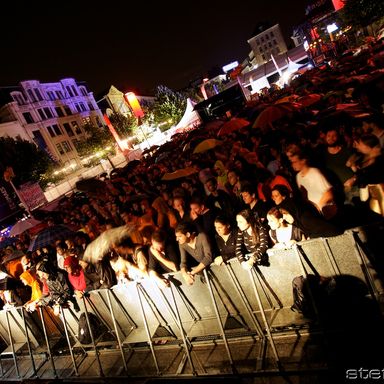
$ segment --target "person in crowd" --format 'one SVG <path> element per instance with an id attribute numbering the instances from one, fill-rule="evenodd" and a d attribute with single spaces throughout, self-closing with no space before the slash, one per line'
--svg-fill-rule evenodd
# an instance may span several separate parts
<path id="1" fill-rule="evenodd" d="M 157 227 L 166 230 L 174 229 L 178 223 L 176 216 L 166 202 L 162 197 L 156 197 L 152 203 L 152 206 L 157 213 L 156 218 L 156 223 Z"/>
<path id="2" fill-rule="evenodd" d="M 174 213 L 178 224 L 182 222 L 190 221 L 192 220 L 190 216 L 189 204 L 187 204 L 185 197 L 184 197 L 180 195 L 177 195 L 173 197 L 172 205 L 173 211 Z"/>
<path id="3" fill-rule="evenodd" d="M 299 152 L 291 157 L 292 168 L 297 172 L 296 177 L 296 182 L 302 196 L 303 200 L 307 201 L 314 205 L 315 208 L 328 219 L 335 216 L 337 207 L 336 207 L 335 198 L 332 185 L 328 181 L 318 168 L 311 167 L 309 163 L 309 157 L 303 152 Z M 335 208 L 334 210 L 329 208 Z"/>
<path id="4" fill-rule="evenodd" d="M 284 219 L 283 214 L 277 207 L 273 207 L 268 211 L 267 216 L 268 224 L 270 228 L 269 233 L 270 238 L 273 244 L 273 248 L 282 249 L 287 249 L 291 248 L 293 244 L 297 242 L 302 241 L 306 239 L 304 234 L 299 228 L 294 225 L 289 223 Z"/>
<path id="5" fill-rule="evenodd" d="M 214 224 L 216 232 L 215 237 L 216 245 L 219 252 L 219 256 L 215 257 L 214 262 L 216 265 L 220 265 L 237 256 L 236 255 L 237 227 L 225 216 L 220 215 L 215 218 Z"/>
<path id="6" fill-rule="evenodd" d="M 300 228 L 301 230 L 307 238 L 328 237 L 339 235 L 344 231 L 325 219 L 313 206 L 313 205 L 301 200 L 300 198 L 294 198 L 291 191 L 285 185 L 276 185 L 272 190 L 272 199 L 277 207 L 281 210 L 282 208 L 290 214 L 291 218 L 286 221 Z"/>
<path id="7" fill-rule="evenodd" d="M 259 264 L 268 265 L 267 254 L 266 254 L 269 244 L 268 232 L 262 224 L 255 219 L 254 215 L 250 209 L 247 209 L 240 212 L 236 215 L 236 219 L 238 228 L 238 232 L 236 242 L 236 255 L 243 268 L 247 270 L 251 269 L 256 263 Z"/>
<path id="8" fill-rule="evenodd" d="M 180 256 L 180 270 L 187 285 L 192 285 L 195 280 L 195 276 L 209 266 L 213 260 L 211 245 L 206 234 L 202 232 L 198 233 L 196 227 L 191 223 L 179 223 L 175 230 L 176 239 L 179 244 Z"/>
<path id="9" fill-rule="evenodd" d="M 216 175 L 216 179 L 218 186 L 219 186 L 227 192 L 228 186 L 227 170 L 224 165 L 224 164 L 221 160 L 217 160 L 214 164 L 213 169 L 217 176 Z"/>
<path id="10" fill-rule="evenodd" d="M 41 286 L 41 284 L 37 278 L 36 278 L 35 274 L 30 272 L 30 270 L 25 270 L 20 276 L 20 280 L 25 286 L 29 286 L 31 289 L 31 296 L 29 300 L 25 303 L 24 302 L 24 307 L 28 312 L 32 312 L 36 310 L 36 306 L 43 294 Z"/>
<path id="11" fill-rule="evenodd" d="M 344 185 L 346 181 L 353 176 L 353 172 L 347 165 L 348 159 L 352 156 L 352 152 L 343 142 L 339 132 L 336 127 L 331 127 L 326 130 L 324 140 L 325 138 L 325 145 L 324 150 L 320 153 L 320 157 L 328 174 L 328 179 L 332 180 L 332 185 L 335 186 L 335 192 L 338 197 L 339 202 L 343 203 L 345 198 L 349 202 L 351 202 L 354 195 L 355 190 Z"/>
<path id="12" fill-rule="evenodd" d="M 241 182 L 241 195 L 244 202 L 249 209 L 253 213 L 254 217 L 262 223 L 265 221 L 268 211 L 271 207 L 273 205 L 269 202 L 265 202 L 258 198 L 256 187 L 252 184 L 248 182 Z"/>
<path id="13" fill-rule="evenodd" d="M 71 286 L 77 298 L 81 299 L 87 287 L 86 282 L 85 275 L 77 257 L 70 255 L 65 258 L 64 263 L 64 267 L 67 272 L 68 279 Z"/>
<path id="14" fill-rule="evenodd" d="M 212 177 L 206 181 L 205 185 L 209 193 L 208 197 L 206 199 L 207 206 L 216 208 L 224 212 L 227 216 L 231 217 L 234 216 L 236 208 L 235 203 L 229 194 L 225 191 L 221 189 L 218 189 L 218 184 L 216 178 Z"/>
<path id="15" fill-rule="evenodd" d="M 175 244 L 168 237 L 166 232 L 162 230 L 157 230 L 152 234 L 151 241 L 151 245 L 149 249 L 149 259 L 148 268 L 150 277 L 155 277 L 157 282 L 159 282 L 161 287 L 165 287 L 169 285 L 168 280 L 162 276 L 163 274 L 177 271 L 180 264 L 180 260 L 179 251 Z"/>
<path id="16" fill-rule="evenodd" d="M 383 114 L 376 113 L 362 118 L 362 126 L 364 134 L 372 134 L 376 136 L 379 140 L 380 146 L 382 150 L 384 147 L 384 119 Z"/>
<path id="17" fill-rule="evenodd" d="M 190 206 L 192 222 L 196 227 L 199 232 L 204 232 L 208 237 L 211 242 L 214 238 L 215 232 L 214 225 L 214 221 L 217 215 L 221 210 L 215 207 L 211 207 L 207 206 L 205 199 L 199 195 L 195 195 L 191 197 Z"/>
<path id="18" fill-rule="evenodd" d="M 68 246 L 66 242 L 62 240 L 58 240 L 55 244 L 56 244 L 56 262 L 57 268 L 62 269 L 60 270 L 65 270 L 64 265 L 64 261 L 66 257 L 68 254 Z"/>
<path id="19" fill-rule="evenodd" d="M 43 278 L 49 290 L 46 294 L 43 289 L 43 295 L 38 301 L 37 305 L 46 306 L 52 306 L 55 315 L 59 315 L 60 306 L 67 304 L 68 302 L 72 302 L 76 310 L 79 310 L 78 304 L 74 298 L 72 289 L 68 285 L 67 279 L 64 273 L 56 269 L 49 261 L 45 259 L 39 262 L 36 267 L 37 274 L 41 281 Z"/>

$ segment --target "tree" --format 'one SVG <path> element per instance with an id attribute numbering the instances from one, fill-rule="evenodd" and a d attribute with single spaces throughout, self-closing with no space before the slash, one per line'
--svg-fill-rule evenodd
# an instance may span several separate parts
<path id="1" fill-rule="evenodd" d="M 134 131 L 137 127 L 137 120 L 133 115 L 131 116 L 124 116 L 123 114 L 119 113 L 114 113 L 109 116 L 110 120 L 120 137 L 125 138 L 132 136 L 132 135 Z"/>
<path id="2" fill-rule="evenodd" d="M 177 124 L 183 116 L 186 108 L 186 98 L 183 94 L 179 92 L 174 92 L 165 86 L 161 85 L 156 88 L 155 102 L 152 111 L 153 120 L 153 124 L 158 125 L 161 131 L 166 131 L 173 125 Z"/>
<path id="3" fill-rule="evenodd" d="M 101 128 L 97 127 L 90 123 L 86 123 L 83 127 L 87 135 L 87 139 L 80 142 L 76 143 L 76 149 L 80 156 L 81 157 L 88 157 L 89 159 L 88 166 L 91 166 L 99 162 L 100 158 L 109 159 L 108 155 L 114 153 L 115 141 L 108 128 L 104 127 Z"/>
<path id="4" fill-rule="evenodd" d="M 367 27 L 384 16 L 384 3 L 380 0 L 344 0 L 345 6 L 342 8 L 341 13 L 343 19 L 346 24 L 358 29 Z"/>
<path id="5" fill-rule="evenodd" d="M 7 166 L 12 167 L 15 175 L 13 181 L 16 186 L 29 181 L 38 182 L 42 181 L 43 176 L 48 169 L 52 161 L 46 152 L 41 150 L 34 144 L 19 137 L 15 139 L 8 137 L 0 137 L 0 170 L 2 176 Z"/>

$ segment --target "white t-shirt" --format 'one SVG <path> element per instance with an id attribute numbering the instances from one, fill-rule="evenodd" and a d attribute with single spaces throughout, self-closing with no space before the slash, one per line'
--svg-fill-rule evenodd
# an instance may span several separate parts
<path id="1" fill-rule="evenodd" d="M 296 181 L 298 186 L 302 193 L 306 191 L 307 197 L 308 200 L 319 206 L 320 201 L 325 192 L 326 192 L 333 187 L 326 179 L 319 169 L 310 167 L 304 177 L 301 172 L 298 172 L 296 176 Z M 305 191 L 302 190 L 305 189 Z"/>

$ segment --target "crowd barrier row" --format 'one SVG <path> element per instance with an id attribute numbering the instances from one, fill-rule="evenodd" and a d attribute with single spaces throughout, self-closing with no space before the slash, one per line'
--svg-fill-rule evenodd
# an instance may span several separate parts
<path id="1" fill-rule="evenodd" d="M 236 370 L 236 365 L 231 352 L 231 337 L 249 337 L 270 345 L 277 367 L 282 367 L 274 339 L 281 330 L 292 329 L 293 324 L 303 326 L 311 321 L 290 310 L 293 303 L 292 290 L 292 280 L 297 276 L 315 273 L 325 277 L 344 275 L 352 276 L 365 283 L 371 299 L 380 302 L 384 289 L 366 247 L 366 229 L 358 228 L 335 237 L 314 239 L 298 243 L 294 248 L 287 250 L 269 250 L 270 266 L 255 266 L 249 271 L 242 268 L 237 259 L 233 259 L 223 266 L 212 265 L 196 278 L 192 286 L 186 285 L 180 272 L 167 274 L 171 286 L 161 290 L 152 279 L 130 282 L 125 285 L 107 289 L 91 291 L 88 296 L 79 301 L 80 312 L 76 312 L 72 306 L 60 308 L 60 316 L 56 317 L 49 308 L 39 308 L 35 313 L 28 313 L 22 307 L 0 311 L 0 335 L 8 347 L 1 353 L 0 374 L 4 374 L 1 360 L 7 357 L 13 359 L 15 371 L 18 377 L 23 377 L 18 366 L 19 351 L 28 349 L 34 375 L 39 377 L 39 369 L 34 362 L 34 355 L 43 351 L 50 362 L 55 377 L 58 377 L 55 362 L 54 341 L 60 339 L 66 340 L 73 367 L 73 375 L 79 375 L 79 362 L 76 355 L 85 354 L 88 349 L 95 351 L 99 374 L 103 377 L 104 371 L 100 358 L 100 345 L 105 345 L 105 339 L 92 335 L 91 345 L 82 345 L 78 340 L 78 324 L 80 313 L 85 312 L 89 323 L 88 313 L 94 313 L 110 337 L 111 348 L 119 349 L 124 370 L 129 372 L 126 355 L 127 350 L 132 351 L 139 346 L 149 347 L 157 373 L 161 374 L 156 352 L 159 347 L 158 340 L 167 340 L 182 348 L 193 374 L 197 374 L 191 354 L 192 346 L 203 339 L 220 340 L 225 347 L 228 363 Z"/>

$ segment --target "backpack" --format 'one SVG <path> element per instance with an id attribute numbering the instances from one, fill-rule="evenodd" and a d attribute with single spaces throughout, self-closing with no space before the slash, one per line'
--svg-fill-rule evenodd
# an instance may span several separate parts
<path id="1" fill-rule="evenodd" d="M 319 299 L 320 281 L 320 276 L 316 275 L 309 274 L 306 279 L 303 275 L 295 277 L 292 281 L 293 304 L 290 309 L 295 312 L 302 313 L 305 317 L 309 318 L 313 318 L 315 315 L 315 310 L 313 304 L 313 300 Z"/>
<path id="2" fill-rule="evenodd" d="M 92 340 L 85 313 L 83 312 L 80 316 L 78 324 L 79 327 L 78 332 L 78 339 L 81 344 L 91 344 Z M 88 312 L 88 316 L 91 329 L 94 340 L 96 341 L 99 336 L 103 333 L 104 329 L 103 324 L 99 320 L 95 314 Z"/>

